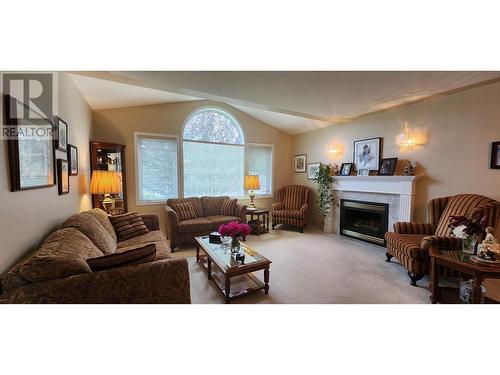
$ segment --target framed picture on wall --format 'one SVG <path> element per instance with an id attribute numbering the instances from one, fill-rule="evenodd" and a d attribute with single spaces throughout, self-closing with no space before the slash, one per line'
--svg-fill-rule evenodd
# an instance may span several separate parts
<path id="1" fill-rule="evenodd" d="M 491 154 L 491 161 L 490 168 L 495 169 L 500 169 L 500 141 L 497 141 L 492 143 Z"/>
<path id="2" fill-rule="evenodd" d="M 57 159 L 58 184 L 58 191 L 59 195 L 68 194 L 69 192 L 69 165 L 67 160 L 59 159 Z"/>
<path id="3" fill-rule="evenodd" d="M 55 116 L 54 125 L 55 129 L 55 148 L 58 150 L 63 151 L 67 151 L 68 139 L 68 126 L 66 122 L 57 116 Z"/>
<path id="4" fill-rule="evenodd" d="M 17 122 L 18 116 L 25 110 L 27 106 L 18 100 L 8 95 L 4 95 L 4 106 L 7 119 L 13 119 L 6 124 L 14 130 L 7 141 L 9 163 L 10 191 L 17 191 L 40 188 L 51 187 L 55 185 L 55 162 L 52 130 L 53 126 L 51 122 L 41 117 L 38 119 L 29 118 L 31 119 L 22 118 L 22 124 Z M 37 130 L 29 135 L 27 131 L 20 131 L 24 127 Z"/>
<path id="5" fill-rule="evenodd" d="M 68 145 L 67 154 L 67 159 L 69 163 L 69 174 L 70 176 L 74 176 L 78 175 L 78 150 L 76 146 L 69 144 Z"/>
<path id="6" fill-rule="evenodd" d="M 395 170 L 397 163 L 398 158 L 384 158 L 386 159 L 382 159 L 379 171 L 378 170 L 378 175 L 381 176 L 390 176 L 394 175 Z"/>
<path id="7" fill-rule="evenodd" d="M 356 168 L 356 170 L 361 169 L 368 169 L 371 171 L 377 171 L 379 170 L 381 154 L 381 142 L 382 138 L 378 137 L 380 138 L 375 138 L 360 140 L 354 142 L 354 149 L 353 162 Z"/>
<path id="8" fill-rule="evenodd" d="M 314 180 L 318 171 L 320 167 L 320 163 L 318 162 L 316 163 L 308 163 L 307 166 L 307 179 L 310 180 Z"/>
<path id="9" fill-rule="evenodd" d="M 294 155 L 293 159 L 294 163 L 294 173 L 305 173 L 306 171 L 307 159 L 307 155 L 305 154 L 297 154 L 299 155 Z"/>

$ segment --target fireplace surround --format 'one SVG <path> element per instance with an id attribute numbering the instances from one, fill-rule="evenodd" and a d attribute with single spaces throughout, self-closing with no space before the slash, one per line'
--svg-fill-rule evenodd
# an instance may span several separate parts
<path id="1" fill-rule="evenodd" d="M 384 236 L 388 229 L 388 224 L 389 204 L 385 203 L 371 202 L 346 199 L 341 199 L 340 206 L 340 234 L 352 237 L 380 245 L 385 245 L 385 241 Z"/>

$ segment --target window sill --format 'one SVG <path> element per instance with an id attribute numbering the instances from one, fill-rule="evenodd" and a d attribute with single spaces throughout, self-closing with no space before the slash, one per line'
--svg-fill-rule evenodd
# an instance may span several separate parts
<path id="1" fill-rule="evenodd" d="M 161 205 L 165 205 L 167 201 L 168 200 L 163 200 L 161 201 L 136 201 L 136 205 L 139 206 L 144 206 Z"/>

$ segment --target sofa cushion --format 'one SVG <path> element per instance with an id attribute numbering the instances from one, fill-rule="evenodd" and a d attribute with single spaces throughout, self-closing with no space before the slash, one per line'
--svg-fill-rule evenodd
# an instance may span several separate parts
<path id="1" fill-rule="evenodd" d="M 190 197 L 186 198 L 182 198 L 168 199 L 167 201 L 167 205 L 174 209 L 173 204 L 175 204 L 187 202 L 191 202 L 195 211 L 197 217 L 203 217 L 204 215 L 200 199 L 199 197 Z"/>
<path id="2" fill-rule="evenodd" d="M 234 216 L 235 214 L 235 210 L 237 203 L 237 199 L 225 199 L 222 204 L 221 213 L 222 215 L 229 216 Z"/>
<path id="3" fill-rule="evenodd" d="M 67 219 L 61 226 L 61 228 L 74 228 L 81 232 L 86 236 L 101 250 L 103 254 L 110 254 L 116 251 L 116 242 L 104 227 L 93 215 L 83 213 L 74 215 Z"/>
<path id="4" fill-rule="evenodd" d="M 111 236 L 114 240 L 116 244 L 117 241 L 117 237 L 114 229 L 109 219 L 109 217 L 106 212 L 101 209 L 97 208 L 96 208 L 89 210 L 82 213 L 83 214 L 90 215 L 92 216 L 101 223 L 106 230 Z"/>
<path id="5" fill-rule="evenodd" d="M 305 212 L 297 209 L 283 209 L 281 210 L 277 210 L 272 212 L 273 217 L 286 218 L 290 218 L 303 219 L 305 216 Z"/>
<path id="6" fill-rule="evenodd" d="M 173 207 L 179 216 L 180 220 L 187 220 L 194 219 L 197 217 L 193 206 L 191 202 L 185 202 L 181 203 L 173 204 Z"/>
<path id="7" fill-rule="evenodd" d="M 156 244 L 150 244 L 144 246 L 117 253 L 109 254 L 94 258 L 90 258 L 86 260 L 87 263 L 93 272 L 115 268 L 145 263 L 154 261 L 156 257 Z"/>
<path id="8" fill-rule="evenodd" d="M 149 231 L 138 213 L 126 213 L 121 215 L 111 216 L 110 220 L 116 232 L 119 241 L 123 241 L 148 233 Z"/>
<path id="9" fill-rule="evenodd" d="M 92 272 L 86 261 L 89 258 L 102 256 L 103 254 L 94 244 L 91 240 L 78 230 L 70 227 L 57 230 L 48 236 L 34 256 L 23 262 L 20 268 L 20 272 L 23 278 L 32 282 L 39 282 L 67 277 L 73 275 Z"/>
<path id="10" fill-rule="evenodd" d="M 230 223 L 228 222 L 235 221 L 240 222 L 241 218 L 235 216 L 217 215 L 210 215 L 212 216 L 207 216 L 205 219 L 209 220 L 211 222 L 213 231 L 214 230 L 218 230 L 219 226 L 223 224 Z"/>
<path id="11" fill-rule="evenodd" d="M 222 213 L 222 205 L 225 200 L 230 198 L 227 196 L 218 196 L 212 197 L 208 196 L 204 196 L 200 198 L 200 199 L 203 210 L 204 215 L 202 216 L 221 215 Z"/>
<path id="12" fill-rule="evenodd" d="M 124 251 L 122 249 L 128 247 L 136 247 L 152 243 L 163 242 L 167 242 L 164 236 L 160 230 L 155 231 L 151 231 L 145 234 L 124 241 L 118 242 L 117 247 L 117 251 Z"/>
<path id="13" fill-rule="evenodd" d="M 207 232 L 211 231 L 212 225 L 213 225 L 210 221 L 205 218 L 201 218 L 197 217 L 199 218 L 189 220 L 181 221 L 178 226 L 178 232 L 182 234 L 183 233 Z"/>

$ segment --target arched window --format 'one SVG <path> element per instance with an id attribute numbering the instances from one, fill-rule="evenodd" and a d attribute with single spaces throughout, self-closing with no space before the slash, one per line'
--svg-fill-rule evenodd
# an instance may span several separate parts
<path id="1" fill-rule="evenodd" d="M 244 136 L 240 126 L 235 118 L 227 112 L 217 108 L 202 108 L 192 113 L 185 122 L 183 132 L 184 196 L 225 195 L 237 197 L 244 195 L 243 189 L 245 150 Z"/>

